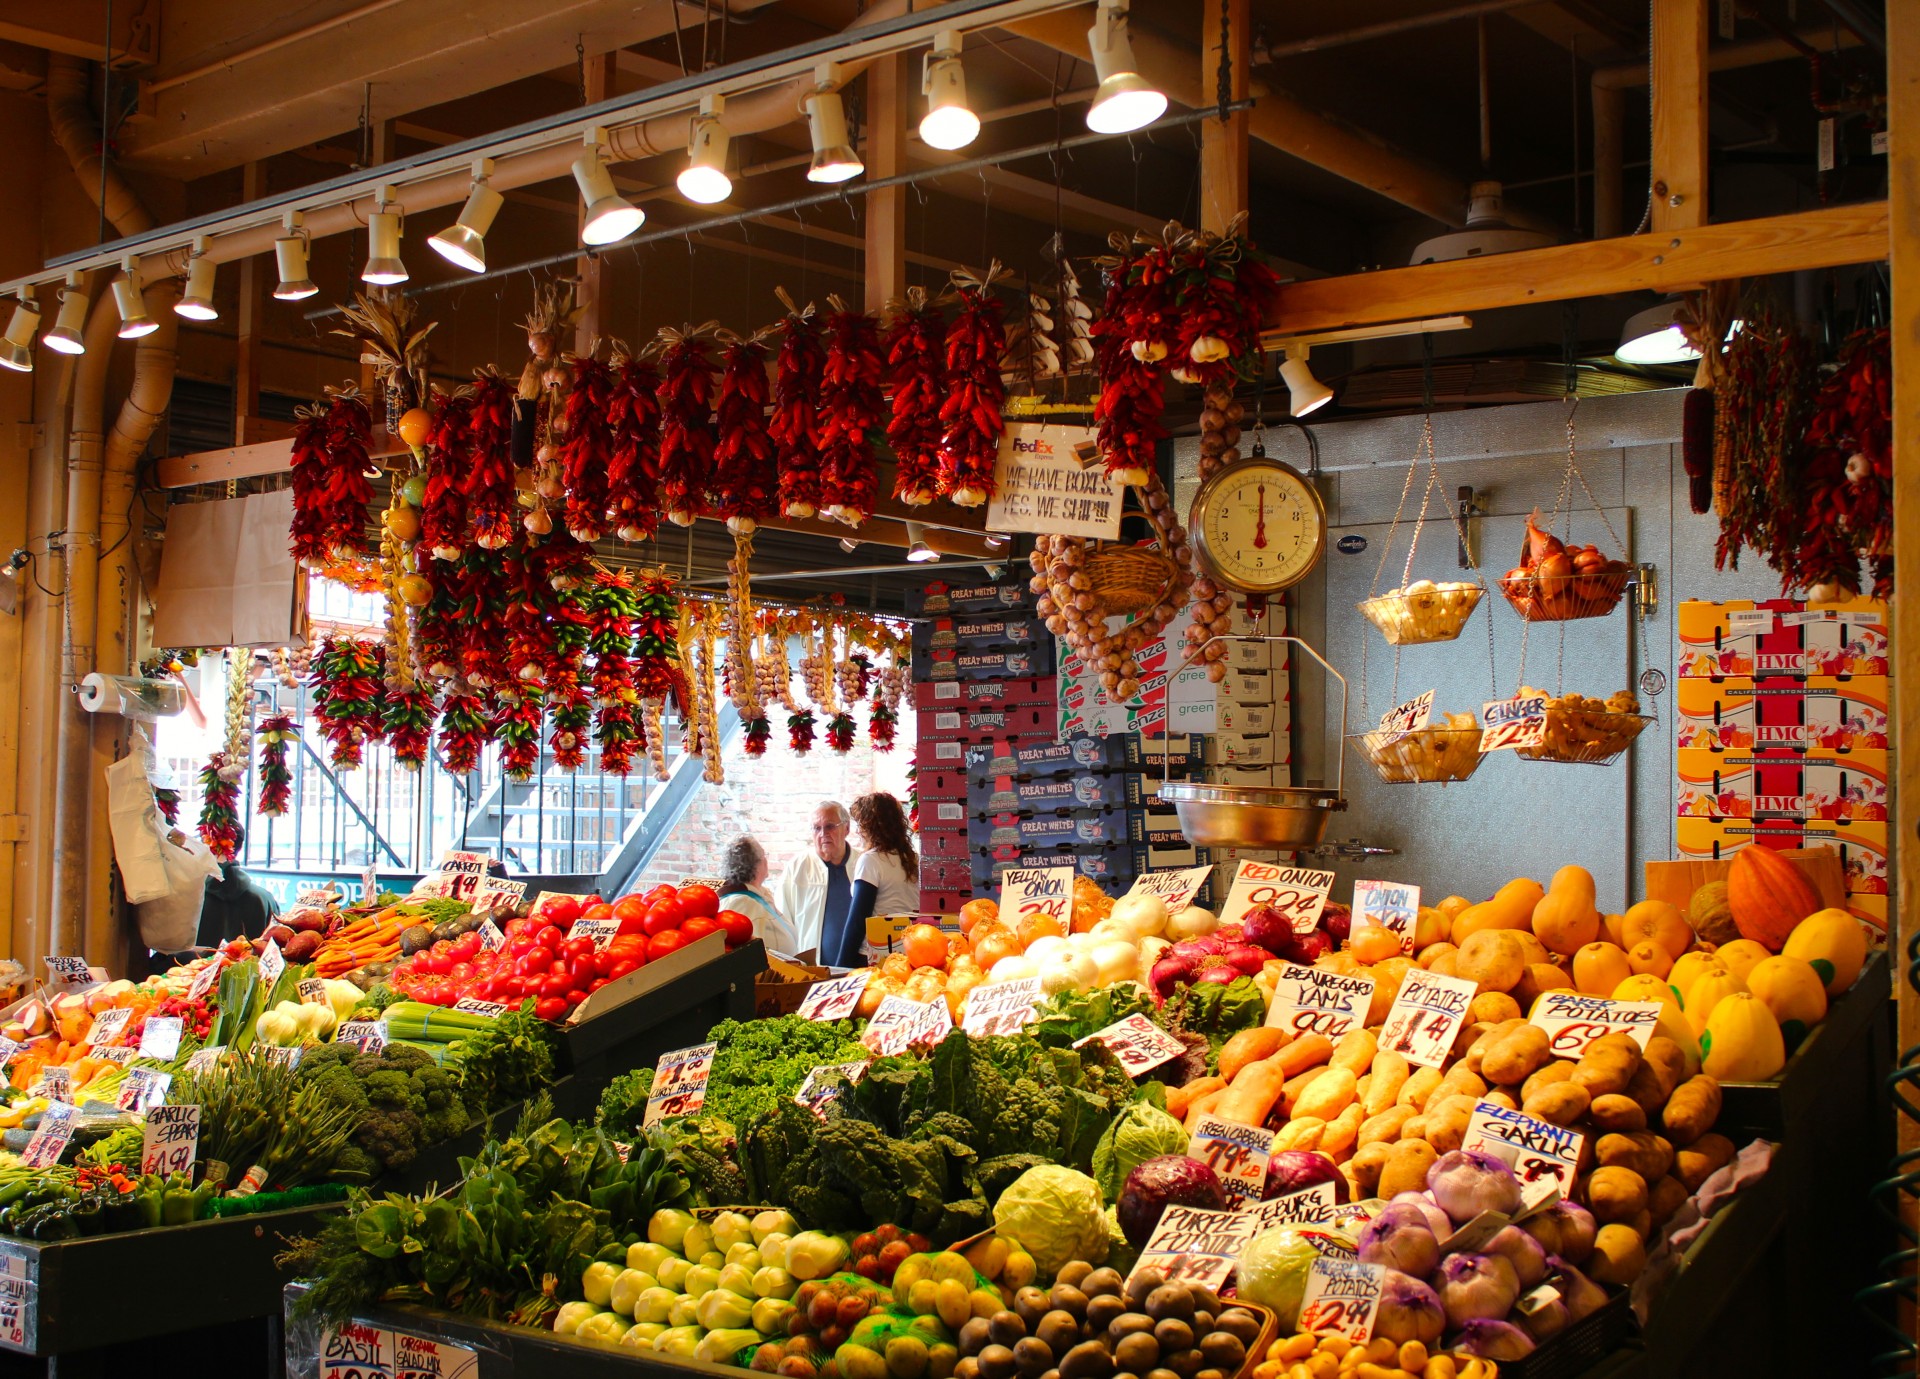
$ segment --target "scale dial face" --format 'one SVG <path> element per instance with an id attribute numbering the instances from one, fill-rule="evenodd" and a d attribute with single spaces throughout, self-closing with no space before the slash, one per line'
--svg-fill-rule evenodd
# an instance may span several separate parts
<path id="1" fill-rule="evenodd" d="M 1307 478 L 1287 464 L 1255 455 L 1224 468 L 1202 486 L 1194 500 L 1189 525 L 1196 555 L 1204 571 L 1220 584 L 1243 593 L 1269 595 L 1296 584 L 1314 568 L 1324 554 L 1327 522 L 1323 501 Z"/>

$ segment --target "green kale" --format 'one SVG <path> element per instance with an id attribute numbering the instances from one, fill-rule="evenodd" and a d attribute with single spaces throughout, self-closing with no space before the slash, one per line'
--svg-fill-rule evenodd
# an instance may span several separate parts
<path id="1" fill-rule="evenodd" d="M 603 1093 L 596 1116 L 596 1123 L 617 1136 L 631 1138 L 639 1134 L 644 1124 L 646 1106 L 654 1074 L 653 1068 L 638 1068 L 613 1078 Z"/>

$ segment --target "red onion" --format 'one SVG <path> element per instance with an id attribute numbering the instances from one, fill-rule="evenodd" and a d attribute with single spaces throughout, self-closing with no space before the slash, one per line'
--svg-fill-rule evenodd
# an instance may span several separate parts
<path id="1" fill-rule="evenodd" d="M 1197 967 L 1197 959 L 1180 955 L 1176 949 L 1157 961 L 1151 970 L 1150 981 L 1156 993 L 1164 1000 L 1179 983 L 1191 980 Z"/>
<path id="2" fill-rule="evenodd" d="M 1325 931 L 1317 929 L 1304 934 L 1292 934 L 1292 941 L 1281 953 L 1287 960 L 1304 965 L 1312 965 L 1319 957 L 1332 950 L 1333 941 Z"/>
<path id="3" fill-rule="evenodd" d="M 1195 984 L 1206 983 L 1228 984 L 1242 975 L 1239 971 L 1229 964 L 1223 964 L 1204 969 L 1193 979 Z"/>
<path id="4" fill-rule="evenodd" d="M 1249 911 L 1243 921 L 1246 940 L 1267 950 L 1276 955 L 1286 955 L 1295 936 L 1291 923 L 1284 915 L 1270 906 L 1260 906 Z"/>
<path id="5" fill-rule="evenodd" d="M 1250 944 L 1231 945 L 1221 954 L 1227 961 L 1227 965 L 1239 975 L 1256 975 L 1273 956 L 1266 949 Z"/>

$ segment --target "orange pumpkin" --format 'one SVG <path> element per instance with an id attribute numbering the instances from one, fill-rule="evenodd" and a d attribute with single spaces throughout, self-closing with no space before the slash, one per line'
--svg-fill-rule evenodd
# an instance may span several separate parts
<path id="1" fill-rule="evenodd" d="M 1798 867 L 1779 852 L 1756 844 L 1742 848 L 1734 856 L 1728 878 L 1728 900 L 1735 924 L 1742 937 L 1758 941 L 1771 952 L 1780 953 L 1797 924 L 1821 908 L 1820 896 Z"/>

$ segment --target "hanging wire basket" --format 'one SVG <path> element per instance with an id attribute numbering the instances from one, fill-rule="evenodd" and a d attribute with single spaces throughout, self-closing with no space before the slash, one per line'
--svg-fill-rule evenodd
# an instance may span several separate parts
<path id="1" fill-rule="evenodd" d="M 1515 748 L 1516 754 L 1526 760 L 1573 764 L 1608 765 L 1620 758 L 1654 718 L 1638 712 L 1638 704 L 1631 694 L 1623 692 L 1606 701 L 1576 694 L 1564 694 L 1549 701 L 1544 733 L 1538 745 Z"/>
<path id="2" fill-rule="evenodd" d="M 1469 714 L 1454 714 L 1444 721 L 1401 732 L 1377 731 L 1349 734 L 1348 738 L 1370 763 L 1381 781 L 1391 784 L 1426 783 L 1448 783 L 1466 780 L 1474 774 L 1483 759 L 1479 749 L 1483 731 Z"/>
<path id="3" fill-rule="evenodd" d="M 1174 561 L 1159 551 L 1145 547 L 1122 544 L 1103 544 L 1088 549 L 1083 569 L 1109 614 L 1137 614 L 1154 607 L 1169 595 L 1176 582 L 1178 571 Z"/>
<path id="4" fill-rule="evenodd" d="M 1560 622 L 1604 616 L 1611 613 L 1621 601 L 1631 581 L 1631 571 L 1625 568 L 1557 576 L 1530 571 L 1511 571 L 1498 582 L 1503 595 L 1520 616 L 1530 622 Z"/>
<path id="5" fill-rule="evenodd" d="M 1356 606 L 1379 630 L 1387 642 L 1395 646 L 1447 642 L 1457 638 L 1486 591 L 1475 583 L 1418 580 L 1402 589 L 1371 597 Z"/>

